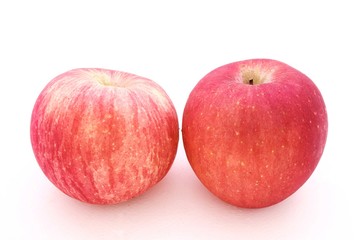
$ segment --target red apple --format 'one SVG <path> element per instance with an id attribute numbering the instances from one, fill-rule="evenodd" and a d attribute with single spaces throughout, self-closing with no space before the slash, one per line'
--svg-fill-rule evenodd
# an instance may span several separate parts
<path id="1" fill-rule="evenodd" d="M 286 64 L 278 61 L 267 59 L 253 59 L 227 64 L 212 71 L 199 81 L 189 96 L 183 113 L 182 132 L 185 151 L 189 161 L 198 178 L 214 195 L 227 202 L 236 206 L 247 208 L 258 208 L 273 205 L 287 198 L 301 187 L 314 171 L 322 155 L 326 141 L 328 125 L 325 105 L 320 92 L 316 86 L 306 75 Z"/>
<path id="2" fill-rule="evenodd" d="M 81 201 L 97 204 L 115 204 L 132 198 L 141 194 L 161 180 L 167 173 L 173 162 L 176 154 L 179 135 L 178 121 L 175 109 L 170 99 L 162 88 L 151 80 L 131 74 L 112 70 L 83 68 L 71 70 L 56 77 L 43 89 L 38 98 L 33 109 L 31 121 L 31 142 L 36 159 L 42 170 L 50 181 L 58 188 L 66 194 Z"/>

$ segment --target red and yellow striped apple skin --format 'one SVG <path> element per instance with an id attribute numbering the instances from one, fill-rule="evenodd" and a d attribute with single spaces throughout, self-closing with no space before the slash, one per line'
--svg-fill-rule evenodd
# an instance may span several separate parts
<path id="1" fill-rule="evenodd" d="M 97 204 L 113 204 L 125 201 L 141 194 L 161 180 L 168 172 L 174 160 L 176 154 L 179 136 L 179 129 L 176 111 L 169 97 L 161 87 L 151 80 L 128 73 L 104 69 L 85 68 L 71 70 L 56 77 L 43 89 L 38 98 L 33 109 L 31 121 L 31 141 L 34 153 L 39 165 L 49 180 L 64 193 L 80 201 Z"/>

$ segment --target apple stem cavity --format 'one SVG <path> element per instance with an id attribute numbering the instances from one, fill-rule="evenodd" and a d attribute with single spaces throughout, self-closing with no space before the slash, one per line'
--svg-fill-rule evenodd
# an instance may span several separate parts
<path id="1" fill-rule="evenodd" d="M 112 76 L 105 72 L 96 72 L 92 74 L 92 76 L 100 85 L 112 87 L 127 88 L 129 84 L 128 77 L 129 79 L 129 74 L 125 73 L 117 73 L 113 76 Z"/>
<path id="2" fill-rule="evenodd" d="M 254 69 L 247 69 L 241 72 L 241 78 L 243 83 L 249 85 L 255 85 L 260 84 L 264 82 L 264 80 L 260 75 L 258 71 Z"/>

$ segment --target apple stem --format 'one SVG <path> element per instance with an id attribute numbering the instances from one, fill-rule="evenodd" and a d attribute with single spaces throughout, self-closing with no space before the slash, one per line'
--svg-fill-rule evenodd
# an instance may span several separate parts
<path id="1" fill-rule="evenodd" d="M 250 79 L 249 82 L 250 85 L 253 85 L 253 79 Z"/>

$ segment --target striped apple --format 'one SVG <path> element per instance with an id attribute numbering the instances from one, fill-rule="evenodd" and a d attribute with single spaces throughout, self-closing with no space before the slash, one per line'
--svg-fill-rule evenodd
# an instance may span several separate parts
<path id="1" fill-rule="evenodd" d="M 38 97 L 33 109 L 31 120 L 31 142 L 35 156 L 40 167 L 49 180 L 64 193 L 74 198 L 84 202 L 96 204 L 114 204 L 128 200 L 141 194 L 160 181 L 168 172 L 174 160 L 176 154 L 179 136 L 179 131 L 177 115 L 173 104 L 163 89 L 153 81 L 133 74 L 112 70 L 93 68 L 83 68 L 68 71 L 54 78 L 43 90 Z"/>

